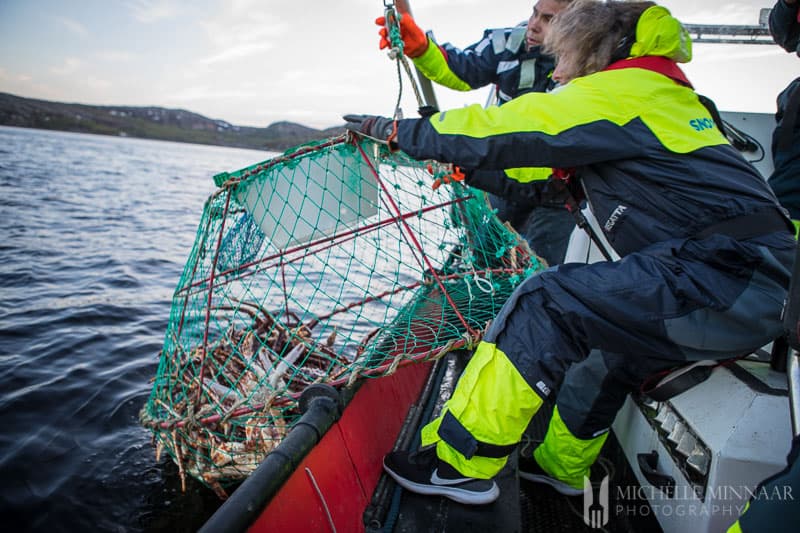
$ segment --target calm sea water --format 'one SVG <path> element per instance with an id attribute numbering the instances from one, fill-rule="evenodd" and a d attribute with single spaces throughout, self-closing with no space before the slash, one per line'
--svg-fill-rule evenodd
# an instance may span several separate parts
<path id="1" fill-rule="evenodd" d="M 193 241 L 206 197 L 214 190 L 212 175 L 238 169 L 273 156 L 270 152 L 0 127 L 0 373 L 0 516 L 5 524 L 19 524 L 24 531 L 195 531 L 220 504 L 211 491 L 193 481 L 182 494 L 176 468 L 166 454 L 157 464 L 149 433 L 138 424 L 138 413 L 149 394 L 169 316 L 170 299 Z"/>

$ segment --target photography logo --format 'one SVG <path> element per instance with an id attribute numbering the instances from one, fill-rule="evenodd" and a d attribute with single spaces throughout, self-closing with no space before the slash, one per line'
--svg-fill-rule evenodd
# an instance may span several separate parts
<path id="1" fill-rule="evenodd" d="M 588 477 L 584 476 L 583 507 L 583 519 L 585 524 L 593 529 L 598 529 L 606 525 L 609 520 L 609 476 L 607 475 L 602 480 L 596 500 L 593 487 Z"/>

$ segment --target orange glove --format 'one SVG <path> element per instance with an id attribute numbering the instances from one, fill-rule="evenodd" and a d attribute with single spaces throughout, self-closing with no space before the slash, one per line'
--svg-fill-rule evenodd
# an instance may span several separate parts
<path id="1" fill-rule="evenodd" d="M 461 169 L 457 166 L 453 166 L 453 170 L 450 174 L 446 174 L 440 177 L 435 179 L 432 185 L 432 189 L 436 190 L 443 184 L 448 184 L 454 182 L 461 182 L 465 180 L 465 175 Z M 432 165 L 428 165 L 427 169 L 431 174 L 435 174 L 433 170 Z"/>
<path id="2" fill-rule="evenodd" d="M 400 28 L 400 32 L 404 45 L 404 54 L 412 59 L 420 56 L 428 49 L 428 39 L 424 32 L 417 26 L 411 15 L 406 13 L 401 15 L 399 24 Z M 379 46 L 380 49 L 390 48 L 391 44 L 386 26 L 386 16 L 376 18 L 375 23 L 381 27 L 379 34 L 381 38 Z"/>

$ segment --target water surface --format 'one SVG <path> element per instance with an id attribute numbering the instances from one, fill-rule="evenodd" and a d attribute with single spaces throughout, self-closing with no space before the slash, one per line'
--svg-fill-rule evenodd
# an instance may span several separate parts
<path id="1" fill-rule="evenodd" d="M 192 245 L 206 197 L 214 190 L 213 174 L 235 170 L 271 157 L 274 153 L 177 143 L 0 127 L 0 305 L 0 418 L 4 426 L 0 436 L 0 513 L 6 524 L 20 524 L 22 531 L 195 531 L 220 504 L 211 491 L 190 479 L 187 492 L 182 494 L 176 468 L 165 453 L 157 464 L 149 433 L 138 424 L 138 413 L 149 394 L 169 316 L 171 296 Z"/>

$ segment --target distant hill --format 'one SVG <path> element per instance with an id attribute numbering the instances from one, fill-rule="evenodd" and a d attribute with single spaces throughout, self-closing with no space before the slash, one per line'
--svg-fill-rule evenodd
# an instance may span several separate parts
<path id="1" fill-rule="evenodd" d="M 221 120 L 212 119 L 186 110 L 156 107 L 100 106 L 55 102 L 25 98 L 6 93 L 0 93 L 0 125 L 121 136 L 277 151 L 281 151 L 296 145 L 337 135 L 345 130 L 341 126 L 320 130 L 289 122 L 276 122 L 264 128 L 237 126 Z"/>

